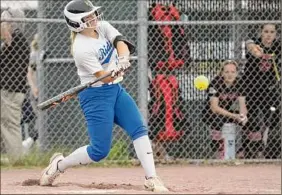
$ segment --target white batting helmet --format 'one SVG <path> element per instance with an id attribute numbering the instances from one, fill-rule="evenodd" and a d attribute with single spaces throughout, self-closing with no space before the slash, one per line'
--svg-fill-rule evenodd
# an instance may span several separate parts
<path id="1" fill-rule="evenodd" d="M 67 24 L 70 30 L 75 32 L 79 32 L 86 28 L 89 28 L 86 23 L 87 22 L 83 21 L 83 18 L 92 14 L 97 18 L 101 16 L 100 15 L 98 11 L 100 7 L 97 7 L 92 4 L 89 0 L 71 0 L 65 7 L 64 12 L 64 16 Z"/>

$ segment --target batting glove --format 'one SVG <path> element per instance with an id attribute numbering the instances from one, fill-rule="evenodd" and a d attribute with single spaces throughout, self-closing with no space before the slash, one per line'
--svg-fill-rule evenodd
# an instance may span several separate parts
<path id="1" fill-rule="evenodd" d="M 123 69 L 119 67 L 117 67 L 113 69 L 112 72 L 111 76 L 112 78 L 116 78 L 124 75 Z"/>
<path id="2" fill-rule="evenodd" d="M 129 56 L 122 56 L 118 58 L 118 62 L 117 66 L 124 70 L 128 69 L 131 65 L 129 61 Z"/>
<path id="3" fill-rule="evenodd" d="M 129 61 L 129 57 L 127 56 L 122 56 L 118 58 L 118 62 L 116 66 L 113 70 L 112 73 L 112 77 L 117 77 L 122 76 L 124 75 L 124 71 L 130 67 L 131 65 Z"/>

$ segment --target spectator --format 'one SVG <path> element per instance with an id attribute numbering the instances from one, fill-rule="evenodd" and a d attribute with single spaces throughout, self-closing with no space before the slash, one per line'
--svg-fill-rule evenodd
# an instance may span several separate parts
<path id="1" fill-rule="evenodd" d="M 204 121 L 210 126 L 211 130 L 211 136 L 212 140 L 211 144 L 211 148 L 216 156 L 216 158 L 223 158 L 223 142 L 221 134 L 221 130 L 222 126 L 226 123 L 234 123 L 244 125 L 247 121 L 247 111 L 245 103 L 245 96 L 242 87 L 242 80 L 238 80 L 238 67 L 237 62 L 232 60 L 228 60 L 223 62 L 222 68 L 220 74 L 213 79 L 210 84 L 207 90 L 208 94 L 208 101 L 204 116 Z"/>
<path id="2" fill-rule="evenodd" d="M 187 35 L 185 34 L 184 25 L 150 25 L 148 28 L 148 42 L 150 43 L 148 46 L 148 59 L 149 65 L 153 72 L 153 77 L 157 74 L 171 74 L 171 71 L 177 70 L 181 68 L 189 68 L 191 61 L 190 52 L 190 48 L 187 41 Z M 153 3 L 150 7 L 148 11 L 148 19 L 151 21 L 180 21 L 180 12 L 177 7 L 173 3 L 169 5 L 165 5 L 161 3 Z"/>
<path id="3" fill-rule="evenodd" d="M 154 101 L 153 102 L 152 98 L 154 99 L 154 93 L 152 93 L 153 89 L 152 80 L 152 73 L 150 67 L 148 70 L 148 81 L 149 85 L 148 90 L 148 99 L 149 117 L 149 124 L 148 122 L 149 130 L 149 136 L 152 143 L 152 147 L 155 152 L 154 154 L 155 159 L 164 159 L 168 160 L 171 158 L 167 152 L 166 147 L 164 144 L 157 139 L 157 135 L 160 130 L 160 122 L 159 115 L 157 118 L 156 115 L 151 114 L 153 110 L 152 108 L 153 106 Z M 161 110 L 164 112 L 165 112 L 165 110 Z"/>
<path id="4" fill-rule="evenodd" d="M 29 48 L 28 43 L 22 32 L 23 28 L 22 23 L 9 22 L 1 22 L 1 34 L 3 41 L 1 45 L 1 115 L 1 137 L 4 142 L 5 148 L 8 153 L 9 159 L 11 161 L 17 160 L 22 154 L 22 138 L 20 122 L 21 122 L 21 107 L 25 96 L 26 88 L 26 77 L 30 51 Z M 9 8 L 1 13 L 1 19 L 14 18 L 24 18 L 24 12 L 18 9 L 13 9 Z"/>
<path id="5" fill-rule="evenodd" d="M 39 91 L 37 83 L 37 75 L 36 73 L 38 60 L 40 60 L 40 54 L 38 46 L 38 34 L 35 34 L 34 37 L 33 41 L 31 43 L 31 47 L 30 62 L 28 68 L 27 79 L 30 90 L 28 96 L 29 100 L 26 102 L 30 102 L 30 103 L 32 107 L 32 111 L 34 112 L 36 119 L 34 130 L 35 131 L 29 132 L 29 137 L 28 137 L 23 141 L 23 145 L 26 150 L 28 150 L 37 139 L 38 137 L 38 119 L 37 121 L 38 111 L 37 107 L 38 101 L 38 97 Z"/>
<path id="6" fill-rule="evenodd" d="M 246 42 L 246 49 L 247 47 L 246 57 L 247 61 L 245 65 L 245 69 L 243 77 L 246 85 L 245 86 L 248 92 L 246 95 L 247 105 L 249 112 L 249 121 L 245 127 L 248 132 L 246 140 L 244 144 L 248 147 L 246 153 L 248 158 L 264 158 L 263 152 L 264 148 L 262 139 L 264 130 L 261 121 L 265 124 L 271 119 L 271 124 L 267 124 L 272 135 L 274 133 L 274 129 L 278 129 L 276 137 L 281 136 L 281 112 L 279 115 L 281 104 L 281 83 L 280 79 L 281 65 L 281 42 L 276 38 L 277 30 L 275 24 L 264 24 L 261 28 L 260 37 L 251 39 Z M 271 113 L 270 108 L 272 107 L 277 107 L 276 111 L 272 114 L 273 118 L 269 119 Z M 277 149 L 281 151 L 281 141 L 277 141 Z M 272 54 L 276 54 L 273 57 Z"/>
<path id="7" fill-rule="evenodd" d="M 164 155 L 159 156 L 167 156 L 165 151 L 161 145 L 166 145 L 170 142 L 178 141 L 184 138 L 184 135 L 188 130 L 188 121 L 182 108 L 184 107 L 185 103 L 180 94 L 181 94 L 179 83 L 175 72 L 188 68 L 190 61 L 190 49 L 185 38 L 184 26 L 180 25 L 153 25 L 148 28 L 149 39 L 148 40 L 151 44 L 148 45 L 148 61 L 152 74 L 149 84 L 150 100 L 148 107 L 150 112 L 149 119 L 150 137 L 155 145 L 161 150 Z M 149 20 L 154 21 L 180 21 L 180 12 L 174 3 L 168 5 L 160 3 L 152 3 L 148 11 Z M 173 147 L 165 147 L 169 149 Z"/>

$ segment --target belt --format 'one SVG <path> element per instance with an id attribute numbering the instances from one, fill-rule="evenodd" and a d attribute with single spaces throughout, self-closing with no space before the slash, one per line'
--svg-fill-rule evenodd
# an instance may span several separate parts
<path id="1" fill-rule="evenodd" d="M 113 81 L 113 82 L 101 84 L 102 85 L 96 85 L 94 84 L 90 87 L 100 87 L 114 84 L 117 84 L 123 80 L 123 77 L 118 77 L 118 78 Z"/>
<path id="2" fill-rule="evenodd" d="M 105 83 L 100 85 L 96 85 L 94 84 L 90 86 L 92 87 L 99 87 L 111 85 L 114 83 L 112 82 L 108 83 Z"/>

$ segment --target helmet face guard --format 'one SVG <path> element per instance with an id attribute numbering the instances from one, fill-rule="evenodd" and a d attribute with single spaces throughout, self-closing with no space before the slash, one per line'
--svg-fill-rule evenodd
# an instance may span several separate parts
<path id="1" fill-rule="evenodd" d="M 102 14 L 96 10 L 97 11 L 93 11 L 95 12 L 83 18 L 82 19 L 83 24 L 84 22 L 85 28 L 95 28 L 98 21 L 102 20 Z M 95 22 L 94 25 L 92 24 L 93 20 Z"/>
<path id="2" fill-rule="evenodd" d="M 99 7 L 95 7 L 90 1 L 86 0 L 73 0 L 66 5 L 64 11 L 64 15 L 67 25 L 71 31 L 77 32 L 81 32 L 83 30 L 87 28 L 95 28 L 98 21 L 102 19 L 102 14 L 97 11 L 101 8 Z M 95 24 L 92 22 L 96 20 Z"/>

